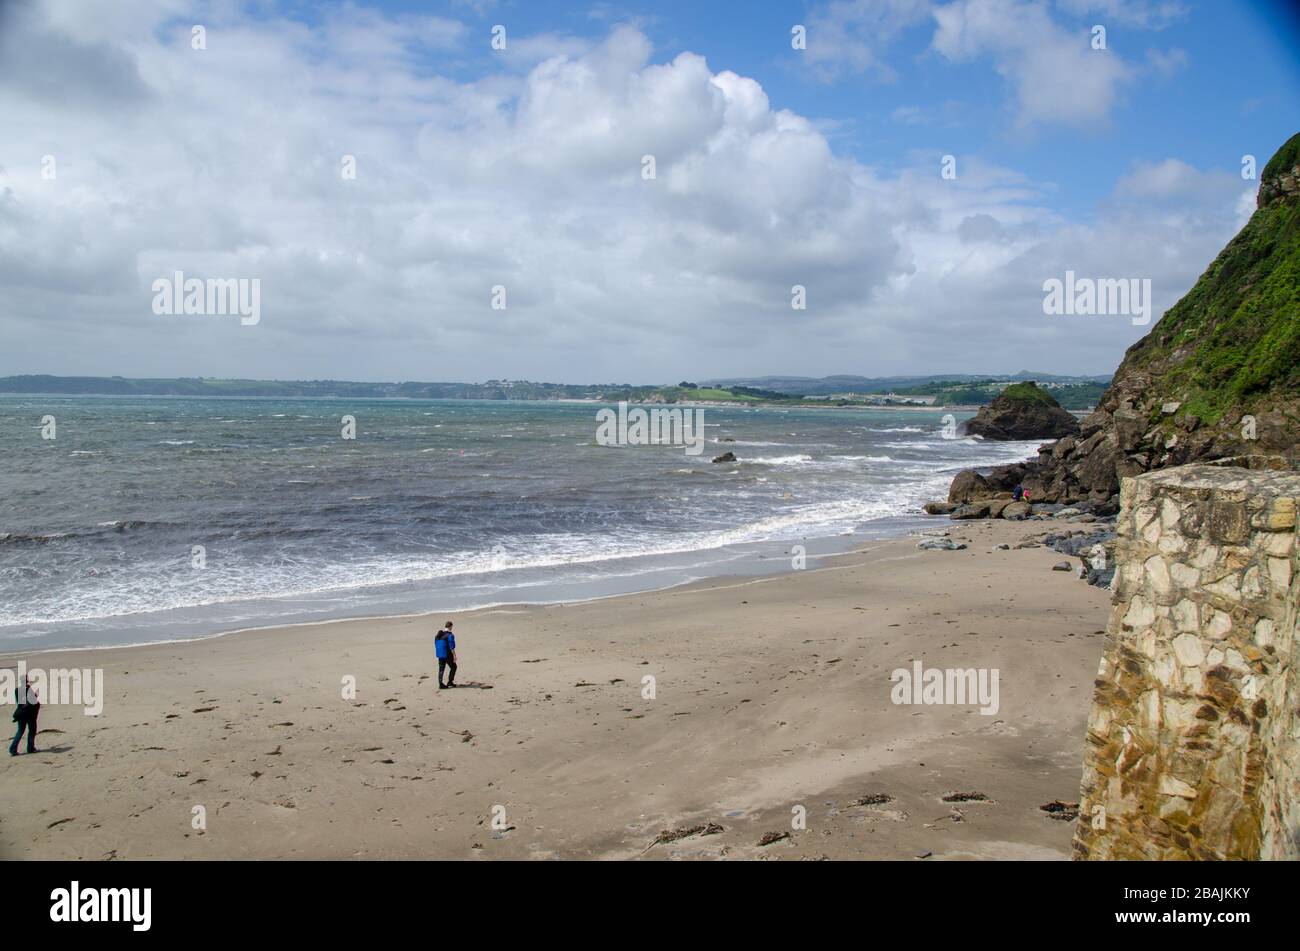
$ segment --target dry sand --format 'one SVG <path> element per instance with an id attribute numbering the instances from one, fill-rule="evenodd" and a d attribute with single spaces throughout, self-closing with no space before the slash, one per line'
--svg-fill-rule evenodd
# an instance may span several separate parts
<path id="1" fill-rule="evenodd" d="M 991 551 L 993 545 L 1041 535 L 1051 523 L 935 522 L 971 544 L 967 551 L 918 552 L 915 538 L 876 543 L 815 568 L 756 580 L 724 580 L 580 604 L 485 610 L 456 616 L 462 680 L 492 686 L 437 691 L 431 642 L 442 615 L 268 629 L 181 644 L 25 656 L 30 667 L 103 667 L 107 699 L 98 719 L 70 707 L 44 706 L 37 755 L 5 758 L 0 780 L 0 856 L 7 858 L 509 858 L 951 859 L 1067 858 L 1074 823 L 1050 819 L 1040 804 L 1077 799 L 1085 724 L 1108 608 L 1109 594 L 1050 567 L 1064 556 L 1046 549 Z M 891 703 L 890 673 L 918 658 L 928 667 L 998 668 L 1001 710 L 988 717 L 972 706 L 904 706 Z M 723 830 L 651 846 L 660 832 L 712 824 Z M 984 794 L 986 802 L 945 803 L 953 792 Z M 806 829 L 790 831 L 796 806 L 806 809 Z M 356 677 L 356 700 L 342 698 L 344 677 Z M 641 696 L 646 674 L 656 677 L 656 699 Z M 195 806 L 206 810 L 206 830 L 192 827 Z M 493 830 L 494 807 L 502 807 L 507 831 Z M 760 847 L 766 832 L 791 837 Z M 854 806 L 860 798 L 880 795 L 886 802 Z"/>

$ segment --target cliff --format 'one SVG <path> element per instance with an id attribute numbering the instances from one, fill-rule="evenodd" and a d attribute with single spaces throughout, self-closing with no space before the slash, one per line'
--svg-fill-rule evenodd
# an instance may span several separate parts
<path id="1" fill-rule="evenodd" d="M 1225 457 L 1247 456 L 1270 457 L 1273 468 L 1300 467 L 1300 137 L 1293 136 L 1263 169 L 1255 213 L 1190 290 L 1143 338 L 1129 349 L 1096 410 L 1082 422 L 1079 433 L 1042 448 L 1037 459 L 986 476 L 990 494 L 1006 491 L 1019 482 L 1044 502 L 1102 501 L 1117 495 L 1122 478 L 1154 470 Z"/>

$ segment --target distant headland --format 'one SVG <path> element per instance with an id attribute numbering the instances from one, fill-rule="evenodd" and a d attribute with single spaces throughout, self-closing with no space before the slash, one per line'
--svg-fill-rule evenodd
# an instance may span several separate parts
<path id="1" fill-rule="evenodd" d="M 370 382 L 327 380 L 266 380 L 202 378 L 139 378 L 91 376 L 19 375 L 0 378 L 0 394 L 116 396 L 159 396 L 205 398 L 338 398 L 398 399 L 574 400 L 607 402 L 694 403 L 753 405 L 948 407 L 987 405 L 1008 387 L 1032 379 L 1048 390 L 1065 409 L 1082 410 L 1094 407 L 1110 380 L 1108 376 L 1065 376 L 1025 372 L 1008 375 L 946 374 L 890 377 L 832 376 L 822 378 L 786 377 L 684 381 L 674 385 L 638 385 L 627 383 L 574 384 L 492 379 L 481 383 L 453 382 Z"/>

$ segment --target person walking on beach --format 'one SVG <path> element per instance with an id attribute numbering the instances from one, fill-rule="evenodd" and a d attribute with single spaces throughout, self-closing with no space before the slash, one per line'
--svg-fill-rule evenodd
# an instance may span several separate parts
<path id="1" fill-rule="evenodd" d="M 456 644 L 452 629 L 453 623 L 448 620 L 435 637 L 435 651 L 438 661 L 438 688 L 443 689 L 456 686 L 454 682 L 457 669 Z M 446 685 L 443 682 L 444 670 L 449 669 Z"/>
<path id="2" fill-rule="evenodd" d="M 25 730 L 27 733 L 27 745 L 26 752 L 30 754 L 38 752 L 35 746 L 35 737 L 37 733 L 37 719 L 40 706 L 38 692 L 30 684 L 25 676 L 23 685 L 15 690 L 15 701 L 17 705 L 12 718 L 17 724 L 17 730 L 8 751 L 11 756 L 18 756 L 18 746 Z"/>

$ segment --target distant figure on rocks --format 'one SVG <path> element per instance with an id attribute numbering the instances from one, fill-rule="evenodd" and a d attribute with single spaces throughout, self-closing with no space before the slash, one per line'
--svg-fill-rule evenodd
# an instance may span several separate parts
<path id="1" fill-rule="evenodd" d="M 454 682 L 457 669 L 456 644 L 452 628 L 454 623 L 448 620 L 435 637 L 435 651 L 438 661 L 438 689 L 444 689 L 457 686 Z M 444 670 L 449 669 L 447 684 L 443 683 Z"/>
<path id="2" fill-rule="evenodd" d="M 1017 502 L 1022 501 L 1024 494 L 1024 490 L 1022 485 L 1018 484 L 1014 487 L 1013 494 L 1013 500 Z"/>
<path id="3" fill-rule="evenodd" d="M 17 730 L 8 751 L 11 756 L 18 756 L 18 745 L 25 731 L 27 732 L 27 745 L 26 752 L 30 754 L 38 752 L 35 746 L 35 739 L 37 732 L 37 720 L 40 706 L 38 692 L 31 684 L 25 676 L 23 685 L 15 690 L 15 701 L 17 705 L 12 718 L 17 724 Z"/>

